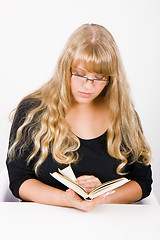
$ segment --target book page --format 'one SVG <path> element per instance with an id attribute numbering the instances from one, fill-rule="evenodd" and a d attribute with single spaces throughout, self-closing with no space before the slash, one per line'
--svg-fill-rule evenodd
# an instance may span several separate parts
<path id="1" fill-rule="evenodd" d="M 131 180 L 126 179 L 128 178 L 124 178 L 118 181 L 112 182 L 111 184 L 107 185 L 103 185 L 103 187 L 97 189 L 97 190 L 95 189 L 91 192 L 89 193 L 89 197 L 92 199 L 101 195 L 102 194 L 103 194 L 109 191 L 117 188 L 121 186 L 130 181 Z"/>
<path id="2" fill-rule="evenodd" d="M 124 178 L 113 179 L 115 180 L 108 181 L 98 186 L 91 191 L 93 193 L 99 191 L 103 188 L 109 187 L 108 186 L 113 184 L 114 183 L 122 181 L 126 182 L 127 181 L 129 180 L 127 179 L 123 177 Z"/>
<path id="3" fill-rule="evenodd" d="M 72 180 L 72 181 L 76 181 L 76 177 L 73 171 L 71 166 L 69 164 L 69 166 L 65 168 L 62 170 L 58 169 L 58 170 L 62 175 L 66 176 Z"/>
<path id="4" fill-rule="evenodd" d="M 71 188 L 73 190 L 85 199 L 88 198 L 88 193 L 79 185 L 66 176 L 64 175 L 59 174 L 61 173 L 53 172 L 55 173 L 50 173 L 50 175 L 66 186 L 69 188 Z"/>

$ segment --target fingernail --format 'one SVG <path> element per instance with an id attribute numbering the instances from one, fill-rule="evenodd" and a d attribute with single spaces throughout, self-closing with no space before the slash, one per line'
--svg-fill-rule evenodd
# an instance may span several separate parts
<path id="1" fill-rule="evenodd" d="M 105 195 L 104 193 L 104 197 L 111 195 L 115 193 L 115 191 L 108 191 Z"/>

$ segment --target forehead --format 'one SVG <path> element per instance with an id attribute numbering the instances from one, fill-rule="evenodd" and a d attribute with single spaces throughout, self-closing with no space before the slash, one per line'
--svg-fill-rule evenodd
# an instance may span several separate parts
<path id="1" fill-rule="evenodd" d="M 88 68 L 85 67 L 83 63 L 79 62 L 81 63 L 74 64 L 72 65 L 72 69 L 81 70 L 88 71 Z"/>
<path id="2" fill-rule="evenodd" d="M 74 61 L 72 65 L 72 69 L 75 69 L 84 71 L 92 73 L 107 75 L 107 71 L 104 71 L 102 67 L 101 67 L 99 63 L 99 65 L 95 65 L 94 62 L 90 61 L 89 62 L 83 61 Z"/>
<path id="3" fill-rule="evenodd" d="M 99 73 L 97 73 L 89 68 L 86 69 L 84 65 L 81 63 L 77 64 L 76 66 L 72 67 L 73 70 L 82 71 L 91 73 L 96 74 L 103 75 Z"/>

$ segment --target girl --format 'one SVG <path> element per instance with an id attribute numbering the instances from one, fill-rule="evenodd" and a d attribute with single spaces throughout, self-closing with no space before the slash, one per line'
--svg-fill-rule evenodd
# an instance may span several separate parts
<path id="1" fill-rule="evenodd" d="M 77 208 L 86 211 L 90 211 L 99 204 L 118 203 L 131 203 L 146 197 L 150 194 L 152 181 L 151 174 L 151 168 L 149 164 L 151 156 L 149 147 L 143 134 L 139 118 L 130 99 L 129 89 L 118 49 L 116 44 L 111 34 L 104 27 L 94 24 L 84 24 L 75 31 L 69 39 L 57 63 L 54 75 L 50 81 L 33 93 L 22 99 L 16 110 L 11 130 L 7 163 L 10 181 L 10 188 L 14 195 L 24 201 L 32 201 L 40 203 L 54 205 Z M 89 192 L 95 187 L 104 182 L 123 176 L 131 180 L 131 181 L 113 191 L 102 195 L 90 201 L 82 200 L 75 192 L 70 189 L 66 190 L 66 187 L 53 178 L 50 173 L 64 168 L 70 164 L 77 178 L 78 184 L 85 188 Z"/>

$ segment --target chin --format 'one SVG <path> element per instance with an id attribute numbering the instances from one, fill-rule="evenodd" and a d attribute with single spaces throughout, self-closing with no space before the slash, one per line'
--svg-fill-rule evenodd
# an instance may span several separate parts
<path id="1" fill-rule="evenodd" d="M 88 104 L 92 102 L 93 100 L 92 99 L 82 98 L 79 99 L 79 98 L 75 99 L 74 98 L 75 103 L 82 104 Z"/>

